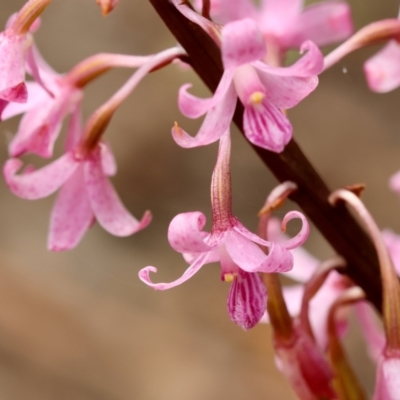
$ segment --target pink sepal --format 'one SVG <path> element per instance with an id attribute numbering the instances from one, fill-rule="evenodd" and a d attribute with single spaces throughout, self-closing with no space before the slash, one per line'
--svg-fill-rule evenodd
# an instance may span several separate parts
<path id="1" fill-rule="evenodd" d="M 364 65 L 364 70 L 369 88 L 373 91 L 383 93 L 396 89 L 400 84 L 400 44 L 395 41 L 390 41 L 389 43 L 373 56 L 366 61 Z"/>
<path id="2" fill-rule="evenodd" d="M 179 285 L 183 283 L 189 279 L 199 271 L 204 264 L 208 263 L 208 253 L 203 253 L 198 256 L 180 278 L 172 282 L 168 283 L 153 283 L 150 278 L 150 272 L 157 273 L 157 268 L 150 266 L 144 268 L 139 271 L 139 278 L 145 283 L 149 286 L 157 290 L 166 290 Z"/>
<path id="3" fill-rule="evenodd" d="M 79 243 L 84 234 L 94 221 L 94 216 L 86 191 L 82 164 L 74 173 L 64 184 L 56 200 L 51 214 L 50 225 L 48 240 L 48 249 L 54 251 L 61 251 L 73 248 Z"/>
<path id="4" fill-rule="evenodd" d="M 185 148 L 191 148 L 199 146 L 207 145 L 216 141 L 228 130 L 232 119 L 236 104 L 237 98 L 233 85 L 230 85 L 228 90 L 218 104 L 208 110 L 207 114 L 196 136 L 193 137 L 187 134 L 184 130 L 177 126 L 172 129 L 172 135 L 177 144 Z M 230 75 L 232 80 L 233 71 L 225 71 L 224 75 Z"/>
<path id="5" fill-rule="evenodd" d="M 233 71 L 225 71 L 221 78 L 221 80 L 214 94 L 211 98 L 202 99 L 192 95 L 186 91 L 193 85 L 187 84 L 182 86 L 179 91 L 178 100 L 178 105 L 181 112 L 186 116 L 190 118 L 197 118 L 203 115 L 211 109 L 215 107 L 222 102 L 224 102 L 231 85 L 233 77 Z"/>
<path id="6" fill-rule="evenodd" d="M 92 209 L 100 225 L 107 231 L 116 236 L 128 236 L 146 227 L 151 221 L 151 213 L 146 211 L 141 221 L 136 220 L 126 209 L 121 202 L 117 194 L 104 173 L 100 156 L 100 152 L 94 152 L 84 164 L 84 171 L 86 188 Z"/>
<path id="7" fill-rule="evenodd" d="M 265 312 L 267 299 L 266 288 L 260 276 L 256 273 L 250 273 L 240 270 L 238 274 L 232 283 L 229 292 L 227 300 L 227 305 L 228 313 L 232 321 L 241 327 L 245 330 L 253 328 L 260 320 Z"/>
<path id="8" fill-rule="evenodd" d="M 312 40 L 317 46 L 323 46 L 344 40 L 352 34 L 353 30 L 353 26 L 350 7 L 345 1 L 324 1 L 308 6 L 298 16 L 288 32 L 282 38 L 281 44 L 287 48 L 298 48 L 306 40 Z"/>
<path id="9" fill-rule="evenodd" d="M 202 231 L 205 225 L 206 221 L 205 215 L 199 212 L 189 212 L 180 214 L 174 217 L 169 226 L 168 231 L 168 240 L 171 246 L 175 251 L 183 253 L 198 253 L 210 251 L 211 247 L 204 243 L 204 239 L 207 233 Z"/>
<path id="10" fill-rule="evenodd" d="M 250 63 L 264 58 L 266 54 L 266 46 L 262 34 L 253 20 L 247 18 L 245 19 L 229 23 L 224 26 L 221 31 L 222 38 L 221 41 L 221 48 L 223 64 L 225 69 L 237 68 L 242 65 Z"/>
<path id="11" fill-rule="evenodd" d="M 22 162 L 17 159 L 9 159 L 5 164 L 3 170 L 5 179 L 11 191 L 19 197 L 32 200 L 46 197 L 54 192 L 62 186 L 78 167 L 80 162 L 76 159 L 72 153 L 67 153 L 50 164 L 36 171 L 23 173 L 17 176 L 16 173 L 22 166 Z"/>
<path id="12" fill-rule="evenodd" d="M 116 174 L 117 170 L 117 164 L 110 146 L 107 142 L 104 142 L 100 143 L 101 158 L 102 166 L 103 170 L 106 176 L 113 176 Z"/>

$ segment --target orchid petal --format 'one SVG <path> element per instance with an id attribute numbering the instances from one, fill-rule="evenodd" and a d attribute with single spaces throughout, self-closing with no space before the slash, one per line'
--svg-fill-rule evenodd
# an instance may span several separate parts
<path id="1" fill-rule="evenodd" d="M 282 222 L 282 227 L 284 231 L 288 222 L 293 219 L 297 218 L 301 219 L 302 223 L 302 227 L 300 231 L 296 236 L 292 238 L 287 241 L 280 243 L 283 247 L 290 250 L 300 246 L 305 242 L 309 235 L 310 229 L 309 225 L 307 220 L 303 214 L 297 211 L 289 211 L 285 216 Z"/>
<path id="2" fill-rule="evenodd" d="M 75 247 L 79 242 L 84 234 L 91 225 L 94 219 L 94 215 L 92 211 L 85 187 L 83 171 L 83 165 L 80 165 L 73 175 L 65 182 L 56 200 L 51 214 L 49 235 L 48 240 L 48 250 L 57 251 L 67 250 Z"/>
<path id="3" fill-rule="evenodd" d="M 202 231 L 205 225 L 206 221 L 205 215 L 199 212 L 189 212 L 185 213 L 179 214 L 172 219 L 168 229 L 168 240 L 172 248 L 176 251 L 182 253 L 201 253 L 210 251 L 212 248 L 203 242 L 207 233 Z"/>
<path id="4" fill-rule="evenodd" d="M 157 273 L 157 268 L 150 266 L 144 268 L 139 271 L 139 278 L 146 284 L 154 289 L 159 290 L 166 290 L 179 285 L 188 280 L 200 270 L 202 266 L 208 263 L 208 253 L 204 253 L 199 255 L 179 279 L 169 283 L 153 283 L 150 278 L 150 272 Z"/>
<path id="5" fill-rule="evenodd" d="M 398 171 L 398 172 L 392 175 L 389 180 L 389 187 L 390 189 L 398 194 L 400 194 L 400 171 Z"/>
<path id="6" fill-rule="evenodd" d="M 84 162 L 84 171 L 86 186 L 92 209 L 98 221 L 103 228 L 115 236 L 128 236 L 146 227 L 151 222 L 151 213 L 146 211 L 140 222 L 130 214 L 122 204 L 117 194 L 104 173 L 99 152 Z"/>
<path id="7" fill-rule="evenodd" d="M 390 41 L 389 43 L 373 56 L 366 61 L 364 65 L 364 70 L 369 88 L 373 91 L 382 93 L 390 91 L 400 86 L 400 44 L 395 41 Z"/>
<path id="8" fill-rule="evenodd" d="M 301 58 L 292 65 L 287 67 L 276 67 L 268 65 L 261 61 L 255 61 L 253 64 L 261 73 L 259 73 L 261 80 L 261 75 L 262 72 L 278 76 L 305 78 L 309 78 L 322 72 L 324 60 L 321 52 L 317 46 L 311 41 L 306 41 L 301 45 L 300 53 L 307 51 Z"/>
<path id="9" fill-rule="evenodd" d="M 374 393 L 373 400 L 400 400 L 400 359 L 397 357 L 390 357 L 381 356 L 377 369 L 377 373 L 376 384 Z"/>
<path id="10" fill-rule="evenodd" d="M 291 28 L 300 14 L 304 0 L 262 0 L 262 8 L 260 25 L 263 30 L 264 31 L 279 37 L 285 35 Z"/>
<path id="11" fill-rule="evenodd" d="M 250 142 L 259 147 L 278 153 L 282 152 L 285 146 L 290 140 L 292 136 L 292 127 L 289 121 L 282 111 L 273 104 L 263 99 L 262 103 L 245 107 L 243 122 L 243 127 L 245 135 Z"/>
<path id="12" fill-rule="evenodd" d="M 295 21 L 290 30 L 282 39 L 286 48 L 298 48 L 306 40 L 312 40 L 317 46 L 323 46 L 344 40 L 350 36 L 353 31 L 350 6 L 345 1 L 322 1 L 319 3 L 313 4 L 305 8 Z"/>
<path id="13" fill-rule="evenodd" d="M 184 115 L 190 118 L 197 118 L 203 115 L 212 108 L 223 102 L 230 88 L 233 77 L 234 71 L 230 70 L 224 72 L 214 94 L 211 98 L 204 99 L 194 96 L 186 91 L 193 85 L 187 84 L 182 86 L 179 91 L 178 100 L 179 109 Z"/>
<path id="14" fill-rule="evenodd" d="M 253 242 L 263 246 L 270 247 L 273 243 L 260 238 L 260 237 L 251 232 L 245 227 L 237 220 L 236 220 L 233 227 L 234 231 L 238 232 L 240 235 L 248 239 Z"/>
<path id="15" fill-rule="evenodd" d="M 226 24 L 221 31 L 222 38 L 221 41 L 221 50 L 223 63 L 225 70 L 237 67 L 254 61 L 263 59 L 266 54 L 266 46 L 262 34 L 253 20 L 247 18 Z"/>
<path id="16" fill-rule="evenodd" d="M 17 159 L 9 159 L 5 164 L 3 170 L 4 176 L 8 186 L 13 193 L 22 198 L 32 200 L 46 197 L 54 192 L 63 185 L 66 180 L 70 177 L 79 165 L 79 161 L 77 161 L 71 153 L 67 153 L 50 164 L 36 171 L 23 173 L 17 176 L 16 173 L 22 166 L 22 162 Z"/>
<path id="17" fill-rule="evenodd" d="M 44 101 L 49 97 L 46 91 L 39 85 L 35 82 L 26 82 L 26 86 L 28 94 L 27 102 L 23 103 L 19 103 L 13 102 L 8 103 L 4 110 L 1 114 L 1 120 L 6 120 L 20 114 L 24 113 L 33 108 Z"/>
<path id="18" fill-rule="evenodd" d="M 229 315 L 232 321 L 246 330 L 253 328 L 261 319 L 265 311 L 267 300 L 266 288 L 258 273 L 250 273 L 240 270 L 238 275 L 234 280 L 231 285 L 227 301 L 227 306 Z"/>
<path id="19" fill-rule="evenodd" d="M 65 146 L 66 151 L 73 151 L 79 144 L 82 138 L 83 134 L 81 116 L 81 102 L 78 102 L 75 106 L 71 113 L 71 116 L 68 122 L 67 132 L 67 136 Z"/>
<path id="20" fill-rule="evenodd" d="M 173 137 L 177 144 L 185 148 L 190 148 L 207 145 L 216 141 L 228 130 L 235 110 L 237 98 L 233 85 L 230 85 L 229 89 L 224 98 L 218 105 L 209 110 L 205 118 L 199 131 L 195 137 L 190 136 L 183 130 L 179 126 L 175 126 L 172 130 Z"/>

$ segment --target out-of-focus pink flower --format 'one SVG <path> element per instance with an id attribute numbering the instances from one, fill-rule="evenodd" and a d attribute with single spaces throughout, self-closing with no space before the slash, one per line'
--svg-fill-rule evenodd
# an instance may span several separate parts
<path id="1" fill-rule="evenodd" d="M 29 97 L 28 102 L 22 105 L 11 103 L 3 110 L 3 119 L 9 118 L 20 113 L 25 113 L 21 121 L 17 132 L 9 146 L 9 152 L 12 157 L 18 157 L 26 153 L 34 153 L 46 158 L 52 157 L 54 144 L 58 137 L 65 117 L 79 108 L 83 97 L 82 87 L 112 67 L 125 67 L 134 68 L 139 67 L 150 60 L 151 56 L 125 56 L 127 55 L 101 53 L 90 57 L 77 64 L 68 74 L 61 75 L 54 71 L 41 56 L 34 46 L 32 51 L 40 73 L 42 84 L 31 82 L 27 83 Z M 47 90 L 42 89 L 44 84 Z"/>
<path id="2" fill-rule="evenodd" d="M 115 175 L 116 169 L 112 154 L 105 144 L 100 143 L 91 152 L 83 153 L 79 146 L 73 146 L 60 158 L 41 169 L 16 175 L 22 164 L 18 159 L 9 159 L 4 166 L 4 176 L 11 191 L 19 197 L 32 200 L 46 197 L 61 188 L 51 215 L 50 229 L 48 241 L 48 249 L 55 251 L 67 250 L 75 247 L 96 218 L 102 227 L 112 234 L 118 236 L 128 236 L 147 226 L 151 219 L 151 215 L 148 211 L 139 222 L 124 208 L 106 175 Z M 82 137 L 77 111 L 71 122 L 69 132 L 70 146 L 78 138 Z"/>
<path id="3" fill-rule="evenodd" d="M 301 213 L 294 211 L 287 214 L 282 223 L 284 229 L 289 219 L 300 218 L 303 224 L 300 233 L 295 237 L 280 244 L 266 241 L 249 231 L 232 215 L 231 204 L 231 187 L 229 166 L 230 152 L 230 137 L 227 131 L 220 140 L 220 145 L 217 162 L 214 170 L 212 182 L 212 195 L 213 225 L 210 233 L 202 231 L 206 221 L 205 216 L 199 212 L 191 212 L 178 215 L 171 221 L 168 232 L 168 240 L 173 249 L 183 254 L 186 260 L 191 264 L 181 277 L 171 283 L 153 283 L 150 278 L 150 272 L 156 272 L 157 268 L 150 266 L 143 269 L 139 272 L 140 279 L 154 289 L 165 290 L 181 284 L 198 272 L 203 265 L 218 261 L 221 266 L 221 277 L 223 281 L 233 282 L 228 297 L 228 312 L 232 320 L 245 329 L 253 327 L 260 319 L 265 311 L 266 299 L 266 294 L 264 286 L 258 272 L 276 272 L 289 270 L 292 266 L 292 258 L 290 250 L 302 244 L 308 236 L 309 227 L 305 218 Z M 269 255 L 265 254 L 258 245 L 263 245 L 269 247 Z"/>
<path id="4" fill-rule="evenodd" d="M 353 31 L 350 8 L 346 2 L 339 0 L 333 0 L 323 1 L 304 7 L 304 0 L 263 0 L 260 7 L 256 7 L 252 0 L 236 0 L 234 8 L 230 0 L 211 0 L 211 15 L 215 20 L 225 24 L 239 19 L 250 18 L 256 22 L 264 37 L 268 46 L 276 49 L 281 54 L 290 48 L 299 48 L 304 41 L 311 40 L 319 46 L 330 44 L 346 39 Z M 195 3 L 200 10 L 201 0 Z"/>
<path id="5" fill-rule="evenodd" d="M 308 52 L 292 66 L 284 68 L 270 66 L 261 61 L 266 56 L 266 48 L 263 38 L 254 21 L 247 19 L 227 24 L 222 30 L 222 57 L 225 70 L 214 96 L 208 99 L 200 99 L 186 92 L 190 85 L 184 85 L 179 91 L 179 106 L 182 113 L 188 117 L 193 118 L 206 114 L 205 119 L 199 131 L 195 137 L 191 137 L 176 124 L 172 131 L 174 139 L 180 146 L 188 148 L 209 144 L 219 139 L 228 129 L 235 109 L 238 96 L 245 107 L 243 123 L 244 132 L 249 141 L 258 146 L 276 152 L 281 152 L 292 137 L 292 126 L 282 110 L 293 107 L 317 87 L 318 81 L 317 75 L 323 68 L 323 58 L 318 48 L 311 42 L 303 43 L 302 50 Z"/>
<path id="6" fill-rule="evenodd" d="M 377 373 L 375 390 L 373 400 L 400 400 L 400 353 L 392 356 L 388 356 L 382 355 L 379 361 L 377 369 Z"/>
<path id="7" fill-rule="evenodd" d="M 96 0 L 96 3 L 100 6 L 103 15 L 107 15 L 109 13 L 118 5 L 119 1 L 120 0 Z"/>

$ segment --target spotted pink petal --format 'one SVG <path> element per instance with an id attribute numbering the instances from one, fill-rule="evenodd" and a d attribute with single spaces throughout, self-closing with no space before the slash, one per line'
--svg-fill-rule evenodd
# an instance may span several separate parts
<path id="1" fill-rule="evenodd" d="M 207 145 L 216 141 L 228 130 L 231 122 L 236 105 L 237 97 L 233 85 L 230 85 L 228 90 L 223 98 L 221 99 L 219 104 L 209 110 L 203 122 L 197 135 L 193 137 L 187 134 L 184 130 L 177 126 L 172 129 L 172 135 L 177 144 L 185 148 L 190 148 Z M 233 76 L 231 71 L 225 71 L 225 74 L 230 74 Z"/>
<path id="2" fill-rule="evenodd" d="M 84 234 L 94 221 L 94 215 L 92 211 L 85 187 L 83 165 L 80 166 L 74 173 L 64 184 L 56 200 L 51 214 L 49 235 L 48 238 L 48 249 L 54 251 L 61 251 L 73 248 L 78 244 Z"/>
<path id="3" fill-rule="evenodd" d="M 278 153 L 282 152 L 285 146 L 290 140 L 292 137 L 292 127 L 289 121 L 282 111 L 273 104 L 264 99 L 261 104 L 249 105 L 245 108 L 243 120 L 243 127 L 245 135 L 250 142 L 259 147 Z"/>
<path id="4" fill-rule="evenodd" d="M 241 20 L 229 23 L 224 26 L 221 31 L 222 38 L 221 41 L 221 48 L 223 64 L 225 69 L 235 68 L 264 58 L 266 54 L 266 46 L 262 34 L 253 20 L 247 18 Z"/>
<path id="5" fill-rule="evenodd" d="M 400 44 L 395 41 L 390 41 L 389 43 L 373 56 L 366 61 L 364 65 L 364 70 L 369 87 L 372 91 L 379 92 L 388 92 L 397 88 L 400 84 Z"/>
<path id="6" fill-rule="evenodd" d="M 198 256 L 184 273 L 181 277 L 174 281 L 169 283 L 153 283 L 150 278 L 150 272 L 157 273 L 157 268 L 150 266 L 144 268 L 139 271 L 139 278 L 146 284 L 154 289 L 159 290 L 166 290 L 179 285 L 183 283 L 189 279 L 194 275 L 200 270 L 202 266 L 209 262 L 208 259 L 208 253 L 203 253 Z"/>
<path id="7" fill-rule="evenodd" d="M 104 173 L 99 152 L 84 162 L 84 172 L 86 187 L 91 206 L 97 220 L 104 229 L 116 236 L 128 236 L 146 227 L 151 222 L 151 213 L 146 211 L 140 222 L 134 218 L 126 209 L 121 202 L 117 194 Z"/>
<path id="8" fill-rule="evenodd" d="M 25 80 L 25 55 L 27 44 L 27 39 L 25 35 L 21 36 L 15 34 L 9 30 L 0 33 L 0 60 L 3 60 L 0 64 L 0 99 L 12 102 L 20 102 L 22 103 L 27 101 L 27 90 L 24 82 Z"/>
<path id="9" fill-rule="evenodd" d="M 191 87 L 191 84 L 187 84 L 182 86 L 179 91 L 178 100 L 179 109 L 184 115 L 190 118 L 198 118 L 219 104 L 224 101 L 231 86 L 234 71 L 225 71 L 221 78 L 221 80 L 214 94 L 211 98 L 202 99 L 192 95 L 186 91 Z"/>
<path id="10" fill-rule="evenodd" d="M 250 273 L 240 270 L 239 273 L 234 280 L 231 285 L 227 301 L 227 305 L 228 313 L 232 321 L 241 327 L 245 330 L 251 329 L 261 320 L 266 308 L 267 297 L 266 288 L 258 273 Z"/>
<path id="11" fill-rule="evenodd" d="M 32 200 L 46 197 L 53 193 L 63 185 L 66 181 L 75 171 L 78 167 L 80 163 L 72 153 L 67 153 L 58 159 L 44 167 L 36 171 L 23 173 L 17 176 L 16 173 L 22 166 L 22 162 L 17 159 L 9 159 L 5 164 L 3 170 L 4 176 L 8 186 L 13 193 L 22 198 Z"/>
<path id="12" fill-rule="evenodd" d="M 282 37 L 285 48 L 299 48 L 305 40 L 310 40 L 319 46 L 323 46 L 341 41 L 349 37 L 353 31 L 353 27 L 350 7 L 345 1 L 328 0 L 313 4 L 305 8 L 303 12 L 299 14 L 291 28 L 283 38 Z"/>
<path id="13" fill-rule="evenodd" d="M 172 248 L 176 251 L 182 253 L 198 253 L 210 251 L 212 248 L 203 242 L 207 233 L 201 230 L 204 228 L 206 221 L 205 215 L 200 212 L 188 212 L 186 213 L 179 214 L 172 219 L 168 229 L 168 240 Z"/>

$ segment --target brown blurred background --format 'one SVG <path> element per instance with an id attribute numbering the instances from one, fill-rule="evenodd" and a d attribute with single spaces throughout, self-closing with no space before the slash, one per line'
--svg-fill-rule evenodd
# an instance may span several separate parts
<path id="1" fill-rule="evenodd" d="M 0 400 L 51 400 L 55 399 L 94 400 L 180 400 L 229 399 L 233 400 L 294 399 L 293 394 L 274 366 L 268 327 L 260 326 L 246 333 L 229 321 L 226 311 L 227 285 L 220 282 L 218 265 L 208 265 L 186 284 L 166 292 L 154 292 L 137 279 L 137 271 L 148 264 L 159 267 L 157 281 L 170 281 L 181 275 L 187 264 L 167 244 L 166 233 L 169 221 L 179 212 L 199 210 L 210 216 L 209 184 L 216 153 L 216 145 L 190 150 L 182 150 L 172 140 L 169 129 L 175 119 L 193 134 L 199 122 L 188 121 L 179 114 L 176 104 L 177 90 L 182 83 L 193 82 L 195 94 L 208 94 L 192 72 L 181 72 L 173 65 L 147 78 L 118 112 L 106 133 L 117 159 L 119 171 L 113 182 L 125 205 L 138 218 L 147 209 L 153 210 L 154 220 L 148 229 L 130 238 L 115 238 L 95 225 L 75 250 L 56 254 L 45 250 L 49 216 L 54 197 L 31 203 L 14 197 L 1 181 L 0 236 Z M 380 225 L 400 231 L 400 200 L 387 189 L 387 178 L 400 168 L 400 133 L 399 90 L 385 95 L 371 94 L 367 88 L 362 72 L 362 62 L 378 48 L 372 48 L 352 55 L 323 75 L 317 91 L 290 112 L 297 141 L 332 188 L 363 181 L 368 187 L 364 198 Z M 36 37 L 41 52 L 57 71 L 66 72 L 83 58 L 98 52 L 150 54 L 176 43 L 146 0 L 124 0 L 110 16 L 102 18 L 94 0 L 54 0 L 43 15 L 42 26 Z M 239 135 L 235 131 L 232 163 L 235 213 L 250 228 L 256 228 L 256 214 L 275 181 Z M 86 94 L 84 108 L 86 116 L 110 96 L 129 75 L 130 71 L 115 71 L 91 85 Z M 356 28 L 374 20 L 397 15 L 398 1 L 352 0 Z M 368 391 L 373 389 L 374 372 L 364 353 L 364 343 L 353 333 L 345 344 L 351 352 L 352 361 Z M 322 259 L 333 252 L 314 228 L 307 248 Z M 17 120 L 1 124 L 0 152 L 2 162 L 7 159 L 6 145 L 10 134 L 16 131 Z M 1 0 L 0 24 L 24 4 L 23 0 Z"/>

